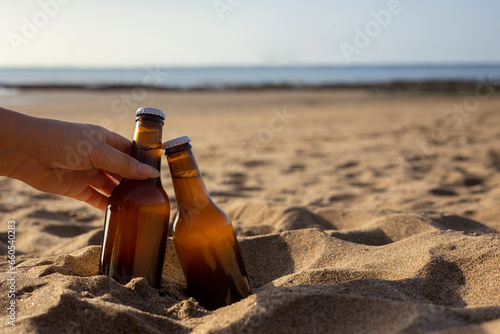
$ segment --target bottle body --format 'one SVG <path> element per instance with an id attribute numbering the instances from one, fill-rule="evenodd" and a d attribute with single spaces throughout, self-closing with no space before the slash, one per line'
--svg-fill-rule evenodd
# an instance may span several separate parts
<path id="1" fill-rule="evenodd" d="M 166 193 L 135 180 L 124 180 L 117 186 L 110 197 L 106 213 L 102 253 L 99 273 L 110 277 L 123 284 L 135 277 L 146 277 L 150 284 L 156 288 L 160 287 L 163 264 L 165 254 L 170 206 Z"/>
<path id="2" fill-rule="evenodd" d="M 109 199 L 104 226 L 104 236 L 99 269 L 99 273 L 110 277 L 123 284 L 135 277 L 146 277 L 150 284 L 156 288 L 160 287 L 167 238 L 170 206 L 168 197 L 162 186 L 160 177 L 143 180 L 137 180 L 123 179 L 113 191 Z M 139 120 L 136 129 L 136 133 L 131 151 L 131 155 L 140 161 L 151 165 L 159 170 L 161 154 L 161 127 L 157 122 Z"/>
<path id="3" fill-rule="evenodd" d="M 240 300 L 250 295 L 250 287 L 246 271 L 233 227 L 226 213 L 214 204 L 207 192 L 198 170 L 191 151 L 187 150 L 167 155 L 171 172 L 178 205 L 178 213 L 172 232 L 174 244 L 188 287 L 189 292 L 200 304 L 209 310 L 213 310 Z"/>

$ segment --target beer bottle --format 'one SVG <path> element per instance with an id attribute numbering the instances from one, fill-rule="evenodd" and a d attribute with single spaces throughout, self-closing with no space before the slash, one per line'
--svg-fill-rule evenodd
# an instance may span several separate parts
<path id="1" fill-rule="evenodd" d="M 187 135 L 168 141 L 165 145 L 166 152 L 177 202 L 178 210 L 172 233 L 175 249 L 187 283 L 189 292 L 200 304 L 210 311 L 230 304 L 246 297 L 251 293 L 246 271 L 235 234 L 231 223 L 226 213 L 214 204 L 207 191 L 191 149 L 190 139 Z"/>
<path id="2" fill-rule="evenodd" d="M 146 277 L 152 286 L 159 288 L 160 286 L 167 239 L 170 205 L 168 197 L 159 177 L 142 180 L 122 179 L 118 186 L 112 191 L 107 208 L 104 229 L 104 235 L 100 260 L 99 273 L 114 279 L 121 283 L 126 283 L 135 277 Z M 160 171 L 161 161 L 162 129 L 165 116 L 163 111 L 153 108 L 139 108 L 136 113 L 136 127 L 130 155 L 139 161 L 151 165 Z"/>

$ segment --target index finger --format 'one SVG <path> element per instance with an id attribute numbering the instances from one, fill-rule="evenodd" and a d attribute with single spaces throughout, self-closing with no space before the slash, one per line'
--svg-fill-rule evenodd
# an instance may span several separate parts
<path id="1" fill-rule="evenodd" d="M 107 131 L 106 138 L 105 142 L 110 146 L 120 151 L 125 153 L 129 152 L 132 144 L 132 142 L 124 137 L 116 133 L 106 130 Z"/>

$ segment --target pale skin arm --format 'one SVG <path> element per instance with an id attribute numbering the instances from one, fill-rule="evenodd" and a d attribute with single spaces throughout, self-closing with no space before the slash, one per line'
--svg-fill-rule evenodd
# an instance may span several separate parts
<path id="1" fill-rule="evenodd" d="M 0 108 L 0 175 L 18 179 L 41 191 L 71 197 L 82 201 L 101 210 L 106 210 L 108 197 L 121 178 L 142 179 L 159 176 L 159 171 L 148 165 L 140 163 L 128 155 L 131 143 L 128 139 L 97 125 L 67 122 L 30 116 Z"/>

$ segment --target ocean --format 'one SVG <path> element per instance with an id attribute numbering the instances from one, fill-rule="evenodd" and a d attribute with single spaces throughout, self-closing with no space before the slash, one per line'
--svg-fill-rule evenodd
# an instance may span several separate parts
<path id="1" fill-rule="evenodd" d="M 5 94 L 7 87 L 46 85 L 67 85 L 87 87 L 120 86 L 153 86 L 185 89 L 201 87 L 220 88 L 231 86 L 255 86 L 288 84 L 289 85 L 311 85 L 318 86 L 332 84 L 349 84 L 386 83 L 396 81 L 477 81 L 481 80 L 500 81 L 500 63 L 485 65 L 421 65 L 399 66 L 303 66 L 273 67 L 269 66 L 249 67 L 155 67 L 133 68 L 0 68 L 0 87 Z"/>

